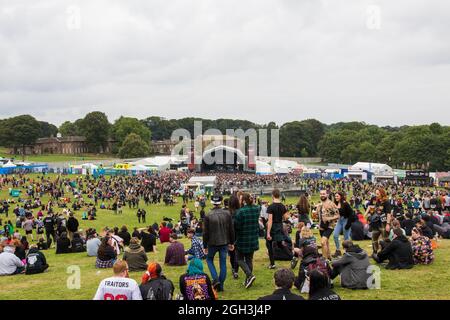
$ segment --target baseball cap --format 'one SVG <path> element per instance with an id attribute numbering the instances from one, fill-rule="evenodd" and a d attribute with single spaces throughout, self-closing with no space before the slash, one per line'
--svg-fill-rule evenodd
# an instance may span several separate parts
<path id="1" fill-rule="evenodd" d="M 223 197 L 219 194 L 214 194 L 211 198 L 211 203 L 214 205 L 218 205 L 222 203 L 223 199 Z"/>

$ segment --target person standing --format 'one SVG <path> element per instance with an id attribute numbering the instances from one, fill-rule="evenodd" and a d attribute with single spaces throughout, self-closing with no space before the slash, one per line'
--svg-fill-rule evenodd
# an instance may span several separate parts
<path id="1" fill-rule="evenodd" d="M 323 189 L 320 191 L 320 195 L 321 203 L 317 207 L 317 212 L 319 219 L 319 231 L 321 239 L 322 250 L 322 254 L 326 259 L 331 260 L 331 255 L 329 245 L 329 239 L 333 232 L 336 222 L 339 218 L 339 213 L 337 208 L 335 204 L 329 199 L 328 195 L 327 190 Z"/>
<path id="2" fill-rule="evenodd" d="M 205 218 L 204 223 L 203 241 L 204 251 L 207 256 L 207 262 L 213 281 L 213 287 L 219 291 L 223 291 L 226 278 L 227 268 L 226 260 L 228 252 L 234 250 L 235 236 L 233 222 L 230 213 L 222 208 L 223 197 L 217 193 L 216 195 L 212 196 L 211 201 L 213 208 Z M 217 252 L 219 254 L 220 276 L 217 275 L 217 271 L 214 265 L 214 258 Z"/>
<path id="3" fill-rule="evenodd" d="M 69 217 L 67 221 L 67 225 L 68 237 L 72 242 L 74 233 L 78 231 L 79 223 L 77 219 L 74 216 L 73 212 L 70 212 Z"/>
<path id="4" fill-rule="evenodd" d="M 284 216 L 287 211 L 286 207 L 282 204 L 280 199 L 281 195 L 279 189 L 274 189 L 272 192 L 272 198 L 273 202 L 267 209 L 268 218 L 267 225 L 266 245 L 268 250 L 270 262 L 269 269 L 275 269 L 275 260 L 273 250 L 273 246 L 276 245 L 277 246 L 287 253 L 287 255 L 291 255 L 291 252 L 288 246 L 284 244 L 285 236 L 283 230 L 283 222 Z"/>
<path id="5" fill-rule="evenodd" d="M 236 235 L 236 252 L 238 263 L 241 268 L 247 277 L 244 283 L 245 288 L 250 288 L 256 278 L 253 273 L 253 260 L 254 252 L 259 249 L 259 223 L 260 207 L 253 205 L 253 199 L 249 193 L 244 193 L 242 196 L 242 206 L 235 215 L 234 220 L 234 224 Z"/>
<path id="6" fill-rule="evenodd" d="M 334 231 L 334 240 L 336 247 L 336 251 L 332 258 L 339 258 L 342 254 L 340 248 L 340 244 L 339 237 L 342 232 L 344 236 L 344 241 L 350 240 L 351 230 L 351 226 L 353 215 L 353 210 L 350 205 L 346 200 L 344 193 L 339 191 L 335 193 L 335 200 L 334 202 L 339 212 L 339 218 L 336 224 Z"/>

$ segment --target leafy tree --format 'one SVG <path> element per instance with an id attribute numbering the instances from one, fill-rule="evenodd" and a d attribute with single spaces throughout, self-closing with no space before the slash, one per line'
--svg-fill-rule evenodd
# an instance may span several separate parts
<path id="1" fill-rule="evenodd" d="M 49 137 L 53 136 L 54 137 L 56 136 L 58 132 L 58 128 L 54 125 L 44 121 L 39 121 L 40 127 L 40 131 L 39 138 L 45 137 Z"/>
<path id="2" fill-rule="evenodd" d="M 65 121 L 60 125 L 59 130 L 62 136 L 77 136 L 81 135 L 81 130 L 76 124 L 69 121 Z"/>
<path id="3" fill-rule="evenodd" d="M 3 141 L 6 147 L 18 148 L 22 148 L 22 155 L 24 160 L 26 152 L 26 146 L 30 146 L 34 145 L 37 139 L 41 132 L 40 123 L 33 117 L 29 115 L 22 115 L 14 117 L 5 120 L 2 124 L 2 130 L 0 130 L 1 139 L 0 140 Z"/>
<path id="4" fill-rule="evenodd" d="M 111 126 L 105 113 L 97 111 L 93 111 L 95 112 L 88 113 L 82 120 L 78 122 L 82 134 L 85 136 L 87 145 L 90 152 L 104 152 L 109 136 Z"/>
<path id="5" fill-rule="evenodd" d="M 122 144 L 127 136 L 131 133 L 134 133 L 138 135 L 145 141 L 150 141 L 151 137 L 151 132 L 149 128 L 142 122 L 135 118 L 125 117 L 120 117 L 112 126 L 111 132 L 114 139 L 116 139 L 119 144 Z"/>
<path id="6" fill-rule="evenodd" d="M 130 133 L 125 139 L 122 145 L 119 150 L 119 158 L 133 158 L 142 157 L 146 156 L 150 154 L 149 146 L 140 136 L 134 133 Z"/>

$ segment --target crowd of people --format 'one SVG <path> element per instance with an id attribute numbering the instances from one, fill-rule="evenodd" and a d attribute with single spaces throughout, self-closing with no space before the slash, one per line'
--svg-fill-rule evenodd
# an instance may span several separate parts
<path id="1" fill-rule="evenodd" d="M 434 261 L 438 238 L 450 239 L 450 196 L 447 190 L 388 182 L 376 184 L 346 179 L 329 181 L 309 179 L 303 181 L 299 175 L 264 176 L 225 173 L 217 174 L 218 184 L 213 194 L 198 195 L 188 190 L 183 194 L 179 219 L 166 217 L 160 222 L 146 227 L 146 211 L 142 205 L 165 203 L 166 207 L 177 203 L 177 193 L 191 174 L 179 172 L 153 175 L 72 178 L 60 175 L 54 178 L 45 175 L 35 178 L 25 175 L 0 177 L 1 188 L 23 188 L 27 197 L 2 200 L 0 255 L 0 275 L 33 274 L 48 272 L 49 265 L 43 252 L 55 248 L 55 254 L 85 253 L 95 259 L 95 267 L 103 269 L 112 268 L 113 277 L 102 280 L 94 299 L 114 300 L 135 299 L 159 300 L 183 299 L 188 300 L 217 299 L 225 289 L 229 268 L 234 279 L 239 279 L 239 269 L 245 275 L 242 286 L 249 290 L 257 280 L 258 271 L 254 267 L 254 257 L 263 238 L 268 257 L 268 268 L 274 271 L 275 293 L 260 299 L 304 299 L 291 291 L 294 286 L 300 293 L 308 293 L 310 299 L 336 300 L 341 298 L 333 291 L 334 279 L 339 278 L 343 288 L 364 289 L 370 288 L 370 263 L 385 264 L 387 269 L 409 269 L 418 264 L 427 265 Z M 145 226 L 128 230 L 127 226 L 81 231 L 77 213 L 83 221 L 96 219 L 98 209 L 111 210 L 113 214 L 121 214 L 125 206 L 136 211 L 138 223 Z M 294 205 L 286 203 L 286 197 L 277 188 L 273 188 L 271 200 L 266 202 L 259 194 L 238 190 L 261 186 L 274 186 L 279 184 L 300 184 L 305 188 Z M 167 244 L 163 266 L 179 266 L 187 271 L 180 275 L 178 295 L 171 280 L 165 277 L 161 265 L 148 260 L 147 252 L 157 252 L 157 242 Z M 370 239 L 372 251 L 368 252 L 354 242 Z M 129 272 L 144 272 L 140 284 L 127 276 Z M 291 270 L 277 267 L 276 261 L 290 261 Z M 191 246 L 187 249 L 179 239 L 186 237 Z M 312 197 L 319 194 L 319 202 L 315 204 Z M 218 256 L 219 267 L 217 271 L 214 261 Z M 333 254 L 330 239 L 332 237 L 335 249 Z M 210 274 L 203 269 L 204 260 Z"/>

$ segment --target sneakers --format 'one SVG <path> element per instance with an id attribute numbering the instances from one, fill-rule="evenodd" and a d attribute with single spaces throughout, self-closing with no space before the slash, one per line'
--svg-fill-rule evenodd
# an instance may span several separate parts
<path id="1" fill-rule="evenodd" d="M 217 291 L 219 291 L 220 287 L 220 283 L 219 280 L 215 279 L 212 283 L 212 287 Z"/>
<path id="2" fill-rule="evenodd" d="M 248 277 L 244 283 L 245 288 L 247 289 L 251 287 L 256 278 L 253 274 L 251 277 L 250 275 L 249 279 Z"/>
<path id="3" fill-rule="evenodd" d="M 239 278 L 239 277 L 238 273 L 233 270 L 232 272 L 233 278 L 234 280 L 235 278 L 235 280 Z"/>
<path id="4" fill-rule="evenodd" d="M 333 258 L 337 258 L 341 256 L 342 254 L 340 250 L 336 250 L 336 251 L 332 256 Z"/>
<path id="5" fill-rule="evenodd" d="M 268 269 L 272 270 L 276 269 L 276 266 L 274 265 L 270 265 L 269 264 Z"/>
<path id="6" fill-rule="evenodd" d="M 293 257 L 291 261 L 291 269 L 295 269 L 296 266 L 298 262 L 298 258 L 294 257 Z"/>

